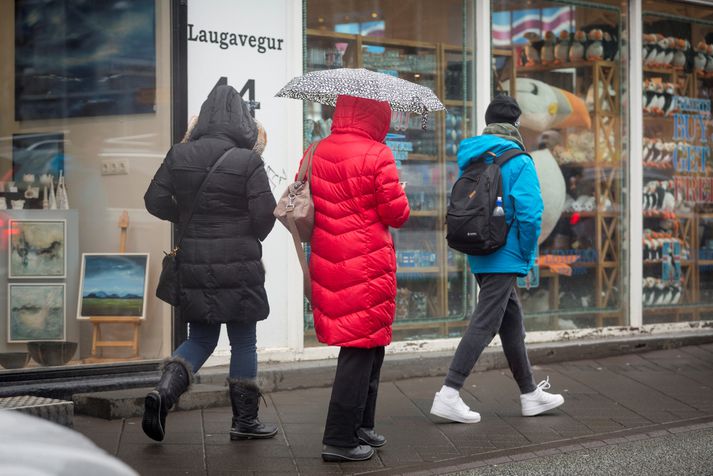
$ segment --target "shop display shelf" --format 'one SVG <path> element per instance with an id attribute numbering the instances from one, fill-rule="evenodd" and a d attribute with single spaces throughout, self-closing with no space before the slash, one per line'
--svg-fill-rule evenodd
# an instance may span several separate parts
<path id="1" fill-rule="evenodd" d="M 535 73 L 540 72 L 547 72 L 561 70 L 583 68 L 591 68 L 596 65 L 608 67 L 616 67 L 617 63 L 610 61 L 582 61 L 561 63 L 557 64 L 556 63 L 546 64 L 539 64 L 531 66 L 517 66 L 517 72 L 527 73 L 531 72 Z"/>
<path id="2" fill-rule="evenodd" d="M 405 160 L 410 161 L 438 161 L 439 159 L 440 158 L 436 155 L 420 154 L 415 154 L 409 153 L 408 158 Z"/>
<path id="3" fill-rule="evenodd" d="M 455 99 L 446 99 L 442 101 L 445 106 L 458 107 L 464 106 L 467 107 L 471 107 L 473 106 L 473 102 L 469 100 Z"/>
<path id="4" fill-rule="evenodd" d="M 436 274 L 440 272 L 440 268 L 437 266 L 430 267 L 397 267 L 397 274 Z"/>
<path id="5" fill-rule="evenodd" d="M 436 210 L 411 210 L 410 212 L 410 216 L 413 217 L 437 217 L 442 215 L 442 213 Z"/>
<path id="6" fill-rule="evenodd" d="M 701 262 L 702 261 L 686 260 L 679 260 L 675 262 L 681 264 L 681 266 L 693 266 L 695 262 L 696 263 L 700 264 Z M 660 259 L 655 259 L 657 260 L 643 260 L 643 264 L 646 265 L 660 265 L 664 263 L 664 260 Z M 710 262 L 713 263 L 713 261 Z"/>
<path id="7" fill-rule="evenodd" d="M 643 66 L 643 72 L 653 74 L 672 75 L 675 73 L 681 74 L 685 74 L 680 70 L 676 70 L 672 67 L 649 67 Z"/>

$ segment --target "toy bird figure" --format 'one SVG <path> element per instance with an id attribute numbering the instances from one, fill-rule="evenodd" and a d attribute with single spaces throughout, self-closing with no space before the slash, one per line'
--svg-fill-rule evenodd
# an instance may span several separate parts
<path id="1" fill-rule="evenodd" d="M 654 103 L 652 107 L 652 112 L 657 115 L 663 115 L 665 102 L 664 91 L 664 85 L 660 82 L 655 82 L 656 90 Z"/>
<path id="2" fill-rule="evenodd" d="M 540 51 L 543 46 L 543 41 L 537 33 L 529 32 L 524 35 L 528 40 L 528 43 L 525 47 L 526 62 L 525 66 L 533 66 L 540 63 Z"/>
<path id="3" fill-rule="evenodd" d="M 544 37 L 544 41 L 541 52 L 541 60 L 542 64 L 552 64 L 555 58 L 554 53 L 556 42 L 557 41 L 556 37 L 552 31 L 546 31 Z"/>
<path id="4" fill-rule="evenodd" d="M 570 36 L 568 30 L 562 30 L 559 35 L 559 42 L 555 46 L 554 51 L 555 61 L 554 59 L 555 64 L 566 63 L 568 60 L 570 40 Z"/>
<path id="5" fill-rule="evenodd" d="M 569 49 L 569 58 L 570 62 L 575 62 L 580 61 L 583 59 L 585 52 L 584 42 L 586 41 L 587 37 L 584 31 L 579 30 L 575 34 Z"/>
<path id="6" fill-rule="evenodd" d="M 653 80 L 647 80 L 644 84 L 644 94 L 645 94 L 643 110 L 647 113 L 652 113 L 652 107 L 654 106 L 656 97 L 656 85 Z"/>
<path id="7" fill-rule="evenodd" d="M 672 37 L 667 37 L 667 47 L 662 66 L 666 68 L 671 68 L 673 60 L 675 55 L 676 49 L 676 44 L 677 40 Z"/>
<path id="8" fill-rule="evenodd" d="M 675 70 L 680 71 L 684 69 L 687 60 L 685 51 L 688 41 L 680 38 L 675 40 L 675 50 L 672 62 L 670 63 Z"/>
<path id="9" fill-rule="evenodd" d="M 697 45 L 695 49 L 696 54 L 694 58 L 694 71 L 696 75 L 701 76 L 705 75 L 705 70 L 707 62 L 707 46 L 704 41 L 700 41 Z"/>
<path id="10" fill-rule="evenodd" d="M 668 53 L 669 43 L 669 39 L 663 36 L 664 35 L 657 34 L 656 58 L 653 66 L 659 68 L 665 66 L 665 60 Z"/>
<path id="11" fill-rule="evenodd" d="M 666 83 L 663 96 L 664 96 L 664 104 L 662 108 L 664 116 L 668 116 L 675 111 L 676 106 L 676 102 L 677 102 L 675 98 L 676 94 L 676 86 L 672 83 Z"/>
<path id="12" fill-rule="evenodd" d="M 645 34 L 644 37 L 644 67 L 653 67 L 656 59 L 657 52 L 656 35 L 654 34 Z"/>
<path id="13" fill-rule="evenodd" d="M 713 44 L 709 44 L 708 46 L 707 44 L 707 50 L 706 60 L 707 60 L 705 68 L 705 73 L 706 77 L 713 77 Z"/>
<path id="14" fill-rule="evenodd" d="M 604 53 L 603 55 L 603 59 L 609 61 L 614 61 L 618 60 L 619 52 L 619 47 L 617 38 L 613 36 L 608 32 L 604 31 L 603 34 L 603 39 L 602 41 Z"/>
<path id="15" fill-rule="evenodd" d="M 603 39 L 603 31 L 600 29 L 594 29 L 589 32 L 588 37 L 590 43 L 586 50 L 585 56 L 588 61 L 602 61 L 604 54 L 604 50 L 602 41 Z"/>

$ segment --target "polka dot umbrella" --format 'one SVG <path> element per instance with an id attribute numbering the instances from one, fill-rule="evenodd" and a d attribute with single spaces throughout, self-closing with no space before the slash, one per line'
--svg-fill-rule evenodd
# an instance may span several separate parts
<path id="1" fill-rule="evenodd" d="M 397 77 L 361 68 L 343 68 L 311 72 L 293 79 L 276 94 L 277 97 L 285 97 L 304 100 L 334 106 L 339 95 L 346 95 L 388 102 L 393 110 L 418 114 L 422 115 L 422 128 L 426 129 L 428 112 L 445 110 L 444 106 L 434 93 L 428 88 Z"/>

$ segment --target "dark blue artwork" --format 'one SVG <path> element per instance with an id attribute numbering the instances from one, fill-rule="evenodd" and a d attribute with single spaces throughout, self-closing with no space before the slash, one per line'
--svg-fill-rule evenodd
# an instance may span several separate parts
<path id="1" fill-rule="evenodd" d="M 152 113 L 155 109 L 156 67 L 155 28 L 155 2 L 146 0 L 15 0 L 15 116 L 18 121 L 40 119 Z"/>
<path id="2" fill-rule="evenodd" d="M 34 174 L 37 181 L 41 175 L 52 174 L 56 180 L 64 169 L 64 134 L 32 133 L 30 134 L 13 134 L 13 154 L 12 158 L 13 170 L 13 180 L 20 183 L 24 174 Z"/>

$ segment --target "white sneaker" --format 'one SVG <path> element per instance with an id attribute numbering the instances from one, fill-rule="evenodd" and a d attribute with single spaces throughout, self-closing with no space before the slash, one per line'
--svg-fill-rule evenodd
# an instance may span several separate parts
<path id="1" fill-rule="evenodd" d="M 456 392 L 455 396 L 449 397 L 443 395 L 443 391 L 436 393 L 430 413 L 439 417 L 449 420 L 462 423 L 475 423 L 479 422 L 481 418 L 479 413 L 471 411 L 469 407 L 464 402 Z"/>
<path id="2" fill-rule="evenodd" d="M 521 400 L 522 414 L 524 416 L 534 416 L 555 408 L 558 407 L 564 403 L 564 399 L 562 395 L 558 394 L 551 394 L 544 391 L 550 388 L 549 377 L 547 379 L 539 383 L 535 391 L 520 396 Z"/>

